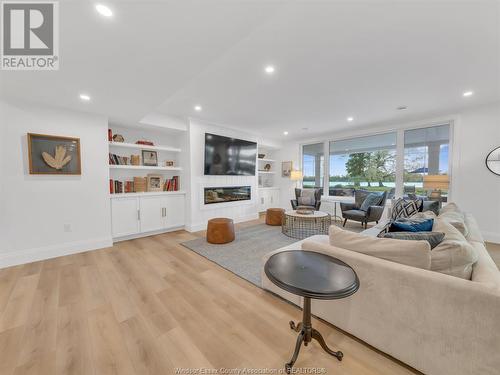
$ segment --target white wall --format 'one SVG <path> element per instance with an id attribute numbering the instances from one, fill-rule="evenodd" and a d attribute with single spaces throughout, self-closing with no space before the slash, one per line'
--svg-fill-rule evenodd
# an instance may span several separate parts
<path id="1" fill-rule="evenodd" d="M 247 133 L 210 124 L 195 120 L 191 120 L 189 126 L 189 176 L 187 181 L 189 185 L 188 204 L 189 209 L 187 217 L 187 229 L 191 231 L 198 231 L 206 228 L 207 221 L 211 218 L 218 217 L 226 217 L 231 218 L 236 222 L 250 220 L 258 218 L 257 195 L 257 176 L 204 176 L 204 153 L 205 133 L 211 133 L 223 136 L 238 138 L 257 142 L 256 136 Z M 204 185 L 211 186 L 251 186 L 252 190 L 252 200 L 250 203 L 246 202 L 237 202 L 225 203 L 218 205 L 212 205 L 203 207 L 203 198 L 202 189 Z"/>
<path id="2" fill-rule="evenodd" d="M 493 149 L 500 146 L 500 103 L 492 104 L 462 112 L 459 117 L 455 128 L 453 182 L 453 193 L 454 199 L 464 210 L 473 214 L 477 220 L 480 228 L 486 240 L 493 242 L 500 243 L 500 176 L 495 175 L 488 170 L 485 165 L 485 159 L 488 153 Z"/>
<path id="3" fill-rule="evenodd" d="M 472 213 L 477 220 L 482 233 L 487 241 L 500 243 L 500 177 L 495 175 L 488 171 L 485 165 L 485 159 L 488 153 L 494 148 L 500 146 L 500 103 L 496 102 L 467 110 L 454 114 L 394 125 L 382 125 L 329 134 L 319 137 L 288 142 L 277 154 L 278 161 L 285 160 L 294 160 L 294 168 L 300 168 L 300 145 L 306 143 L 313 143 L 318 141 L 340 139 L 405 128 L 418 127 L 441 123 L 452 120 L 454 124 L 453 128 L 452 165 L 452 199 L 466 211 Z M 287 179 L 278 179 L 281 190 L 281 202 L 284 208 L 290 208 L 289 200 L 293 198 L 293 190 L 295 184 Z"/>
<path id="4" fill-rule="evenodd" d="M 0 154 L 0 208 L 0 223 L 2 228 L 0 246 L 0 267 L 23 263 L 107 246 L 111 246 L 110 216 L 107 156 L 108 152 L 107 139 L 107 118 L 83 113 L 30 105 L 0 102 L 1 123 Z M 27 132 L 75 137 L 80 138 L 82 172 L 81 176 L 30 175 L 28 171 Z"/>

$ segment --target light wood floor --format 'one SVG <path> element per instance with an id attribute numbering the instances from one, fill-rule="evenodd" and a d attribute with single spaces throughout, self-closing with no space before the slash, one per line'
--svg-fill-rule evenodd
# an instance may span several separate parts
<path id="1" fill-rule="evenodd" d="M 289 329 L 288 320 L 300 320 L 301 313 L 299 309 L 266 292 L 178 244 L 200 235 L 180 231 L 171 233 L 119 243 L 110 248 L 0 270 L 0 374 L 120 374 L 174 374 L 176 367 L 197 368 L 282 368 L 294 349 L 296 333 Z M 412 374 L 416 372 L 319 320 L 312 323 L 321 331 L 331 346 L 345 353 L 342 363 L 324 353 L 316 343 L 302 349 L 296 367 L 320 367 L 332 374 Z"/>

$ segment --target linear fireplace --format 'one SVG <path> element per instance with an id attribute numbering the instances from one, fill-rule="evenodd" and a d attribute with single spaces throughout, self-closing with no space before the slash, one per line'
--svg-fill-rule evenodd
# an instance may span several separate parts
<path id="1" fill-rule="evenodd" d="M 251 186 L 237 186 L 233 187 L 204 187 L 204 201 L 205 205 L 210 204 L 230 202 L 251 200 Z"/>

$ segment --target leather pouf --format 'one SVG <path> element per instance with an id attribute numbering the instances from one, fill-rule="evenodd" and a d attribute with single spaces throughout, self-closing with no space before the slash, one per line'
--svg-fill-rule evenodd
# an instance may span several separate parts
<path id="1" fill-rule="evenodd" d="M 214 244 L 221 244 L 228 243 L 234 241 L 235 237 L 234 226 L 233 220 L 228 218 L 213 218 L 208 221 L 207 230 L 207 242 Z"/>
<path id="2" fill-rule="evenodd" d="M 282 224 L 284 214 L 285 210 L 281 208 L 268 208 L 266 212 L 266 223 L 267 225 L 276 226 L 281 226 Z"/>

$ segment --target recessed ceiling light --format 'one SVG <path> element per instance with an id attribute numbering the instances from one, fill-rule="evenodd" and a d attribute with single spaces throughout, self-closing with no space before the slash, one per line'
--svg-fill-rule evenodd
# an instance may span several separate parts
<path id="1" fill-rule="evenodd" d="M 202 107 L 199 105 L 197 105 L 194 107 L 195 111 L 199 112 L 202 111 Z"/>
<path id="2" fill-rule="evenodd" d="M 284 131 L 283 133 L 285 136 L 289 134 L 289 132 L 288 131 Z"/>
<path id="3" fill-rule="evenodd" d="M 90 99 L 91 99 L 89 95 L 85 94 L 80 94 L 79 96 L 81 100 L 86 101 L 90 101 Z"/>
<path id="4" fill-rule="evenodd" d="M 97 4 L 95 7 L 98 12 L 99 13 L 103 16 L 107 17 L 111 17 L 113 14 L 113 13 L 110 8 L 102 4 Z"/>
<path id="5" fill-rule="evenodd" d="M 273 74 L 275 71 L 275 67 L 271 65 L 269 65 L 264 68 L 266 69 L 264 69 L 267 74 Z"/>
<path id="6" fill-rule="evenodd" d="M 395 109 L 400 110 L 405 110 L 409 107 L 405 106 L 399 106 Z"/>
<path id="7" fill-rule="evenodd" d="M 347 117 L 347 121 L 350 122 L 351 122 L 355 119 L 352 117 Z"/>
<path id="8" fill-rule="evenodd" d="M 465 97 L 469 97 L 473 95 L 475 93 L 472 91 L 465 91 L 464 93 L 463 91 L 463 96 Z"/>

